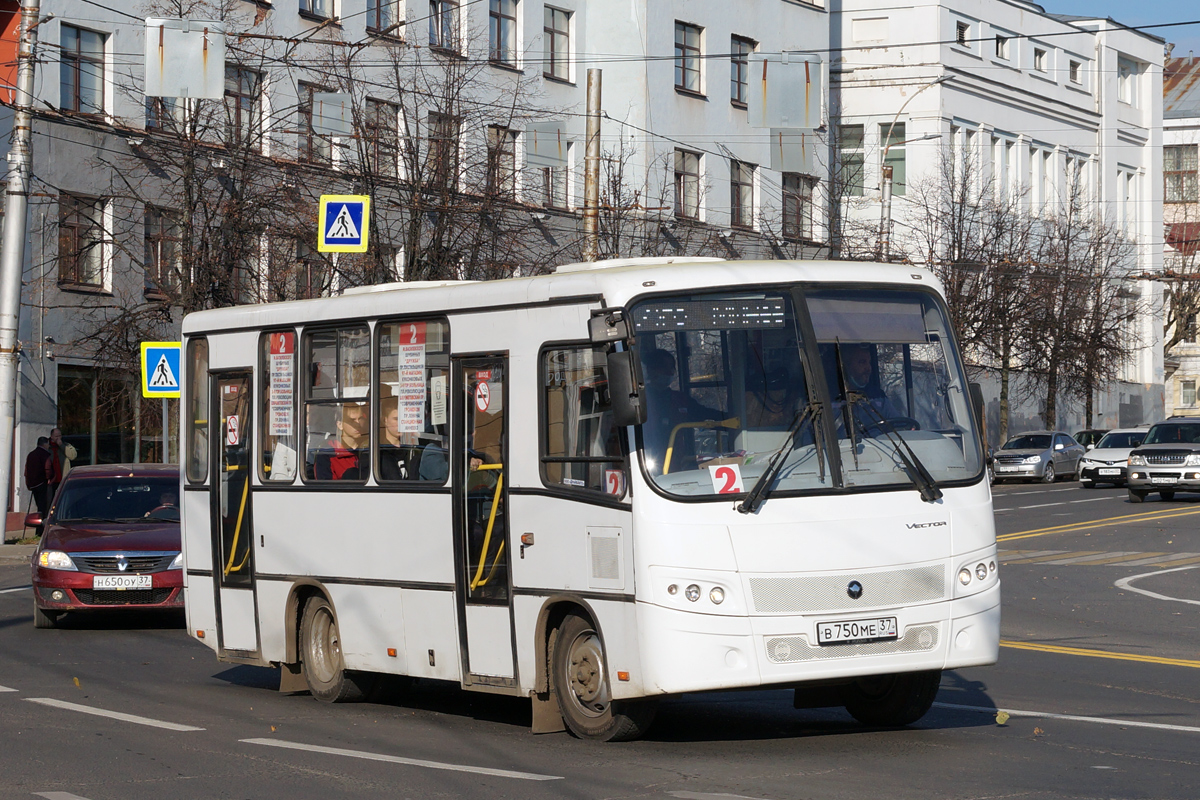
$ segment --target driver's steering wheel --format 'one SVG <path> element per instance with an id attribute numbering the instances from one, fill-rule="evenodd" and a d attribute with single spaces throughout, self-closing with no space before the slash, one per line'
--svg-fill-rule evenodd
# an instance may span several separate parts
<path id="1" fill-rule="evenodd" d="M 181 518 L 178 506 L 167 504 L 157 506 L 146 513 L 144 517 L 151 518 L 161 519 L 169 521 L 177 521 Z M 161 512 L 171 512 L 169 513 L 159 513 Z"/>

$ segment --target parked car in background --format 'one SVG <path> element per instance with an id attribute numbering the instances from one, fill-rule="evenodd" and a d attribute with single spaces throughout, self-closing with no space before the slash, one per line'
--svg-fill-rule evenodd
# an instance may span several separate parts
<path id="1" fill-rule="evenodd" d="M 1090 450 L 1098 446 L 1099 441 L 1109 432 L 1107 430 L 1097 429 L 1090 429 L 1077 432 L 1072 437 L 1075 441 L 1086 449 Z"/>
<path id="2" fill-rule="evenodd" d="M 31 560 L 35 628 L 53 628 L 62 614 L 69 612 L 109 612 L 136 609 L 183 609 L 179 494 L 178 466 L 141 464 L 85 466 L 73 468 L 59 490 L 46 517 L 44 532 Z M 35 513 L 26 522 L 33 525 Z"/>
<path id="3" fill-rule="evenodd" d="M 1079 473 L 1080 484 L 1084 488 L 1092 488 L 1101 483 L 1109 483 L 1119 487 L 1125 485 L 1127 478 L 1127 469 L 1130 452 L 1141 444 L 1148 432 L 1147 427 L 1136 429 L 1118 429 L 1110 431 L 1096 444 L 1095 448 L 1088 451 L 1081 461 Z"/>
<path id="4" fill-rule="evenodd" d="M 1060 478 L 1075 476 L 1085 449 L 1063 431 L 1043 431 L 1020 432 L 1007 441 L 994 455 L 993 468 L 997 482 L 1007 479 L 1039 480 L 1049 484 Z"/>
<path id="5" fill-rule="evenodd" d="M 1200 492 L 1200 420 L 1193 418 L 1174 418 L 1152 425 L 1141 444 L 1130 453 L 1127 482 L 1129 502 L 1140 503 L 1151 492 L 1157 491 L 1163 500 L 1172 500 L 1178 491 Z"/>

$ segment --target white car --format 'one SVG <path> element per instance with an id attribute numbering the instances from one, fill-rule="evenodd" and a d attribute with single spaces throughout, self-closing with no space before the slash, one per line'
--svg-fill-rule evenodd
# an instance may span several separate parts
<path id="1" fill-rule="evenodd" d="M 1125 486 L 1127 479 L 1127 469 L 1130 452 L 1141 444 L 1147 433 L 1147 428 L 1119 429 L 1109 431 L 1081 460 L 1079 472 L 1081 487 L 1086 488 L 1094 488 L 1097 484 L 1106 483 L 1116 486 Z"/>

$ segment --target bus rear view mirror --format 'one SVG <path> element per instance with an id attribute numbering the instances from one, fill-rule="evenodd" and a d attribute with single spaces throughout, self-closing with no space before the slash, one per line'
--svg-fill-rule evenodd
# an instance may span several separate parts
<path id="1" fill-rule="evenodd" d="M 634 351 L 627 350 L 622 352 L 612 352 L 607 355 L 607 372 L 611 405 L 615 425 L 622 427 L 641 424 L 646 421 L 646 410 L 643 402 L 642 383 L 638 360 Z"/>
<path id="2" fill-rule="evenodd" d="M 602 345 L 627 340 L 631 334 L 622 307 L 593 310 L 589 323 L 589 335 L 591 343 Z"/>

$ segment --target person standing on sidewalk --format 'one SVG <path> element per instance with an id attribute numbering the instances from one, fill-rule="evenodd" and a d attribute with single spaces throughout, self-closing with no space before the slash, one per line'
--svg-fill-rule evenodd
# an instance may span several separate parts
<path id="1" fill-rule="evenodd" d="M 50 497 L 50 488 L 49 479 L 51 472 L 51 462 L 50 438 L 42 436 L 37 439 L 37 446 L 28 455 L 25 463 L 24 472 L 26 487 L 30 490 L 39 513 L 44 519 L 49 507 Z M 40 524 L 36 529 L 36 535 L 40 537 L 44 528 Z"/>
<path id="2" fill-rule="evenodd" d="M 72 459 L 77 455 L 71 445 L 64 445 L 60 428 L 53 428 L 50 434 L 49 440 L 51 457 L 49 467 L 49 501 L 53 500 L 59 487 L 70 468 Z M 65 449 L 70 447 L 70 453 Z"/>

